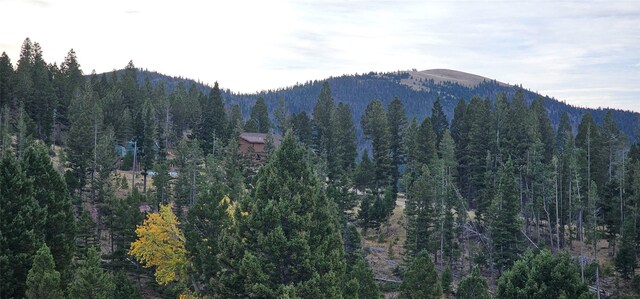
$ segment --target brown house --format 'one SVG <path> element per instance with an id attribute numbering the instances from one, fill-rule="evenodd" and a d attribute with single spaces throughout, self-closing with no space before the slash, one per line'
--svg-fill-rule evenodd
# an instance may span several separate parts
<path id="1" fill-rule="evenodd" d="M 265 149 L 269 141 L 269 136 L 271 137 L 271 141 L 274 148 L 277 148 L 280 144 L 282 140 L 282 137 L 276 134 L 256 133 L 245 133 L 247 132 L 241 134 L 239 138 L 240 148 L 240 152 L 246 155 L 252 156 L 252 159 L 256 161 L 261 163 L 266 161 L 267 156 L 265 152 Z"/>

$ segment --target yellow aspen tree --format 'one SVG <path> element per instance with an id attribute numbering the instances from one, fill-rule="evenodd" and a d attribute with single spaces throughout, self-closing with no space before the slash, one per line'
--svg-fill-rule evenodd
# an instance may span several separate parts
<path id="1" fill-rule="evenodd" d="M 185 247 L 185 237 L 178 227 L 179 223 L 178 219 L 172 211 L 172 204 L 160 206 L 160 213 L 152 213 L 148 215 L 143 224 L 138 226 L 136 230 L 137 240 L 132 243 L 130 247 L 129 254 L 133 256 L 146 267 L 156 267 L 155 275 L 157 283 L 165 285 L 173 281 L 184 281 L 187 277 L 187 270 L 188 264 L 187 251 Z"/>

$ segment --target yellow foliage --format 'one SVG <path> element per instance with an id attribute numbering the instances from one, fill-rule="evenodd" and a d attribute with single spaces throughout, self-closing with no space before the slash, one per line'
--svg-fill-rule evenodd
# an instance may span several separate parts
<path id="1" fill-rule="evenodd" d="M 152 213 L 148 215 L 143 224 L 137 227 L 136 232 L 138 239 L 131 244 L 129 254 L 133 256 L 146 267 L 156 267 L 155 275 L 157 283 L 164 285 L 176 280 L 183 280 L 187 278 L 187 264 L 188 266 L 187 252 L 185 246 L 185 237 L 178 227 L 179 222 L 172 210 L 172 204 L 168 204 L 160 207 L 160 213 Z"/>
<path id="2" fill-rule="evenodd" d="M 231 203 L 231 198 L 227 195 L 225 195 L 221 200 L 219 203 L 219 206 L 227 205 L 226 211 L 231 220 L 234 225 L 238 222 L 235 218 L 235 212 L 238 207 L 238 203 L 236 202 Z M 244 217 L 248 216 L 248 212 L 244 211 L 240 211 L 240 215 Z"/>
<path id="3" fill-rule="evenodd" d="M 179 295 L 179 299 L 197 299 L 200 298 L 196 295 L 194 295 L 190 293 L 184 293 Z"/>

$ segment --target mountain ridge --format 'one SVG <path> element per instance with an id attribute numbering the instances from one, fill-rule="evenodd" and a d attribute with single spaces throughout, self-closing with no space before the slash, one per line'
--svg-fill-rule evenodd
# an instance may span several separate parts
<path id="1" fill-rule="evenodd" d="M 404 105 L 409 119 L 414 117 L 419 121 L 431 115 L 432 104 L 439 97 L 449 123 L 453 117 L 453 111 L 459 99 L 470 100 L 474 95 L 492 100 L 500 93 L 506 93 L 508 100 L 522 87 L 505 83 L 478 75 L 449 69 L 433 69 L 420 71 L 414 70 L 346 75 L 311 81 L 277 89 L 264 90 L 256 93 L 238 93 L 221 87 L 226 106 L 239 105 L 244 117 L 248 117 L 251 107 L 258 97 L 263 97 L 271 114 L 278 104 L 280 98 L 284 99 L 289 113 L 305 112 L 310 115 L 317 99 L 322 83 L 328 81 L 332 91 L 332 95 L 336 103 L 343 102 L 351 107 L 356 125 L 358 138 L 362 139 L 359 123 L 365 107 L 372 99 L 379 99 L 386 105 L 395 97 L 399 97 Z M 611 108 L 591 108 L 574 106 L 552 97 L 542 95 L 523 88 L 525 99 L 528 104 L 536 98 L 545 98 L 545 106 L 554 127 L 558 125 L 560 117 L 564 112 L 568 112 L 574 133 L 582 117 L 586 112 L 591 112 L 596 123 L 601 124 L 607 111 L 611 110 L 617 125 L 629 138 L 631 142 L 637 142 L 640 129 L 640 113 L 626 110 Z M 138 79 L 141 83 L 147 79 L 154 85 L 163 82 L 169 93 L 181 82 L 188 88 L 193 84 L 207 93 L 211 87 L 203 83 L 180 77 L 170 76 L 151 71 L 138 69 Z"/>

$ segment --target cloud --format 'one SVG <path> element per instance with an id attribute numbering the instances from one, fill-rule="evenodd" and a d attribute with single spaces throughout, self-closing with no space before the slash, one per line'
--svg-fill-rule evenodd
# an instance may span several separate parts
<path id="1" fill-rule="evenodd" d="M 45 8 L 50 6 L 50 3 L 48 1 L 40 0 L 28 0 L 29 3 L 40 7 Z"/>
<path id="2" fill-rule="evenodd" d="M 172 2 L 114 0 L 107 2 L 28 0 L 0 0 L 8 18 L 0 18 L 0 28 L 16 28 L 0 36 L 0 47 L 16 61 L 22 40 L 27 36 L 41 43 L 48 62 L 62 61 L 69 48 L 75 49 L 85 72 L 95 69 L 100 72 L 122 67 L 132 59 L 136 65 L 170 74 L 200 79 L 208 84 L 218 80 L 224 87 L 240 92 L 277 88 L 285 85 L 335 75 L 404 69 L 448 68 L 472 73 L 546 92 L 560 99 L 584 100 L 590 105 L 599 99 L 640 99 L 640 91 L 634 89 L 640 80 L 640 6 L 634 1 L 523 1 L 334 0 L 205 2 L 188 0 L 178 5 Z M 84 12 L 75 18 L 58 18 L 72 8 Z M 31 15 L 36 22 L 23 23 L 18 16 Z M 142 33 L 130 28 L 154 28 Z M 92 23 L 90 27 L 77 27 L 78 23 Z M 79 28 L 72 36 L 67 28 Z M 110 22 L 115 16 L 120 22 Z M 18 23 L 25 25 L 9 27 Z"/>

